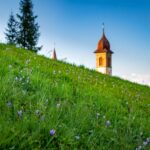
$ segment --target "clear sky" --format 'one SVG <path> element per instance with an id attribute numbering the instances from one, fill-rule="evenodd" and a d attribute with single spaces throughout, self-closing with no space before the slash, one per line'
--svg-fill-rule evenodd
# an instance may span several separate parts
<path id="1" fill-rule="evenodd" d="M 47 56 L 51 55 L 48 52 L 54 48 L 54 40 L 56 44 L 56 51 L 59 59 L 67 58 L 67 61 L 72 62 L 78 64 L 82 64 L 90 68 L 95 68 L 95 56 L 93 52 L 96 48 L 98 42 L 101 37 L 102 33 L 102 28 L 101 26 L 104 21 L 105 25 L 105 32 L 108 39 L 111 45 L 112 52 L 114 50 L 113 59 L 113 74 L 130 78 L 140 78 L 140 81 L 150 83 L 150 0 L 33 0 L 34 8 L 34 13 L 38 15 L 38 19 L 37 20 L 40 26 L 41 36 L 39 40 L 39 45 L 43 45 L 43 49 L 40 53 Z M 10 12 L 18 13 L 19 7 L 19 0 L 1 0 L 0 7 L 0 41 L 5 43 L 5 38 L 4 33 Z"/>

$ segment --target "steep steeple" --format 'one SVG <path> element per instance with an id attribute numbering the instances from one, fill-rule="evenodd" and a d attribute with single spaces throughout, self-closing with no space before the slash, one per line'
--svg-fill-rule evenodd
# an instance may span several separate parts
<path id="1" fill-rule="evenodd" d="M 112 73 L 112 56 L 113 52 L 110 49 L 110 44 L 108 40 L 105 35 L 104 26 L 104 22 L 102 25 L 102 36 L 98 43 L 97 48 L 94 52 L 96 55 L 96 69 L 97 71 L 102 73 L 111 75 Z"/>
<path id="2" fill-rule="evenodd" d="M 104 22 L 102 25 L 102 36 L 98 43 L 97 48 L 94 52 L 94 53 L 98 53 L 105 52 L 105 51 L 110 53 L 114 53 L 110 50 L 110 44 L 108 40 L 105 35 L 104 26 Z"/>
<path id="3" fill-rule="evenodd" d="M 57 57 L 55 48 L 54 48 L 51 59 L 56 60 L 57 60 Z"/>
<path id="4" fill-rule="evenodd" d="M 51 59 L 56 60 L 57 60 L 57 57 L 55 47 L 56 43 L 54 41 L 54 50 L 53 50 Z"/>

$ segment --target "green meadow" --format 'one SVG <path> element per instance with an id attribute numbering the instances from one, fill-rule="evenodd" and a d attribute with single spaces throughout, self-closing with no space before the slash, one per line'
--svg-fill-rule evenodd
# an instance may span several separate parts
<path id="1" fill-rule="evenodd" d="M 98 150 L 121 150 L 150 149 L 150 87 L 130 82 L 119 78 L 101 74 L 93 70 L 88 69 L 83 66 L 78 66 L 61 61 L 51 60 L 30 51 L 3 44 L 0 44 L 0 150 L 20 150 L 24 149 L 29 150 Z"/>

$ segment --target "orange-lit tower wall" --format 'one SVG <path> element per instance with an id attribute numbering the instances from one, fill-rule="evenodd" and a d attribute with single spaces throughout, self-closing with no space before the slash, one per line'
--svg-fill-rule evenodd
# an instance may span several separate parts
<path id="1" fill-rule="evenodd" d="M 104 27 L 103 29 L 103 34 L 101 39 L 99 40 L 97 48 L 94 52 L 96 55 L 96 69 L 97 71 L 102 73 L 105 74 L 112 75 L 112 56 L 113 52 L 110 50 L 110 46 L 109 42 L 106 37 L 104 31 Z"/>

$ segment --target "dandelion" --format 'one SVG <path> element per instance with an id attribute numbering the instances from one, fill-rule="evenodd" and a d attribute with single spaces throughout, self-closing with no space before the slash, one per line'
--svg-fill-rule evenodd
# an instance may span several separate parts
<path id="1" fill-rule="evenodd" d="M 55 131 L 56 132 L 53 128 L 51 131 L 50 129 L 50 134 L 51 136 L 55 135 Z"/>
<path id="2" fill-rule="evenodd" d="M 23 112 L 21 111 L 23 110 L 19 110 L 18 112 L 18 116 L 21 117 L 22 117 Z"/>
<path id="3" fill-rule="evenodd" d="M 78 135 L 74 137 L 76 138 L 74 139 L 79 140 L 80 138 L 80 136 Z"/>
<path id="4" fill-rule="evenodd" d="M 110 127 L 110 123 L 111 124 L 109 120 L 108 121 L 107 120 L 105 124 L 107 128 L 109 125 Z"/>

